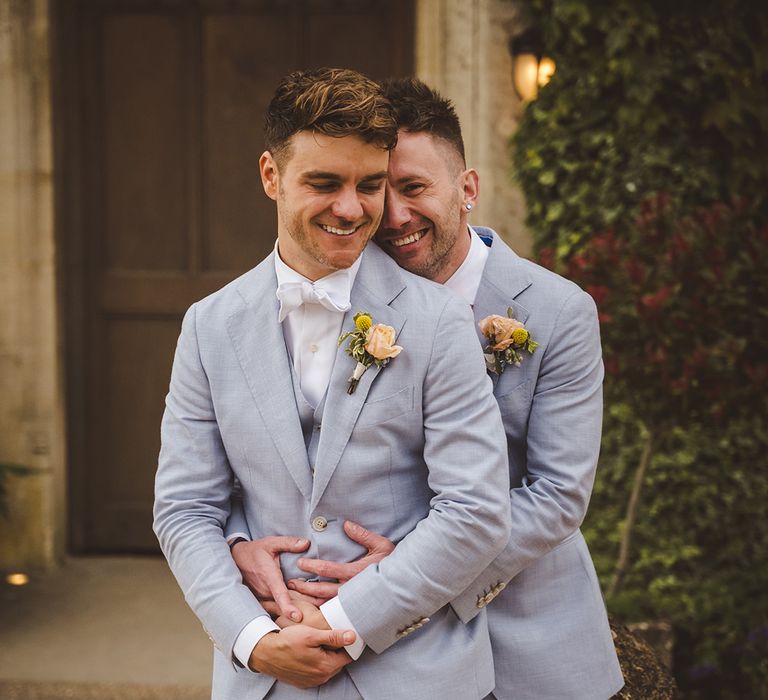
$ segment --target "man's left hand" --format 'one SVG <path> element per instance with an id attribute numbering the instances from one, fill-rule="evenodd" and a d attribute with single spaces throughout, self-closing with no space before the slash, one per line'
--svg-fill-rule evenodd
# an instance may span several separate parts
<path id="1" fill-rule="evenodd" d="M 342 563 L 319 559 L 300 558 L 296 564 L 302 570 L 325 578 L 336 579 L 339 583 L 327 582 L 310 582 L 299 579 L 292 579 L 287 582 L 288 588 L 318 600 L 326 601 L 336 596 L 340 585 L 352 578 L 371 564 L 379 562 L 394 550 L 395 545 L 385 537 L 372 532 L 358 524 L 351 521 L 345 521 L 344 526 L 345 532 L 350 539 L 365 547 L 367 552 L 364 556 L 354 562 Z"/>

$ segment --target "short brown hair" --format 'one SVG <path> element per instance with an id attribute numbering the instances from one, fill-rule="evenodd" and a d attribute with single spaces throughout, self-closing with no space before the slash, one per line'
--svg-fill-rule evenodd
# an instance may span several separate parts
<path id="1" fill-rule="evenodd" d="M 321 68 L 313 70 L 292 72 L 281 81 L 267 109 L 265 124 L 265 146 L 276 159 L 284 157 L 293 135 L 304 130 L 313 131 L 334 137 L 354 135 L 385 150 L 390 150 L 395 146 L 397 138 L 397 126 L 391 105 L 384 96 L 380 85 L 358 72 L 350 69 Z"/>
<path id="2" fill-rule="evenodd" d="M 425 132 L 445 140 L 453 146 L 465 164 L 465 154 L 460 122 L 452 102 L 415 77 L 391 78 L 383 81 L 382 85 L 385 96 L 390 100 L 394 109 L 399 129 L 408 132 L 416 133 Z"/>

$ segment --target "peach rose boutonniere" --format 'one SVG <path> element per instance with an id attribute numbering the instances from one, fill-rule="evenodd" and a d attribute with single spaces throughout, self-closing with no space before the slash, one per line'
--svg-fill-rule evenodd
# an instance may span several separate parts
<path id="1" fill-rule="evenodd" d="M 346 351 L 358 363 L 349 379 L 348 394 L 353 394 L 360 379 L 366 370 L 373 364 L 380 366 L 386 366 L 391 359 L 399 355 L 403 348 L 394 344 L 395 338 L 395 330 L 390 326 L 383 324 L 374 324 L 371 316 L 367 313 L 356 313 L 353 318 L 355 325 L 355 330 L 343 333 L 339 338 L 338 343 L 339 347 L 349 337 L 349 342 Z"/>
<path id="2" fill-rule="evenodd" d="M 522 323 L 514 318 L 512 308 L 508 308 L 506 317 L 498 315 L 491 315 L 481 320 L 478 324 L 481 332 L 488 339 L 489 344 L 485 349 L 485 357 L 488 370 L 500 375 L 507 365 L 520 366 L 523 359 L 522 350 L 532 354 L 538 346 Z"/>

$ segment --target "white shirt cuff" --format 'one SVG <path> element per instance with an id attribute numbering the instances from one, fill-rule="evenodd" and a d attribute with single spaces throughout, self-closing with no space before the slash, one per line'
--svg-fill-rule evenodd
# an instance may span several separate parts
<path id="1" fill-rule="evenodd" d="M 338 597 L 334 597 L 321 605 L 320 610 L 329 625 L 332 629 L 353 630 L 357 636 L 354 643 L 344 646 L 347 652 L 353 660 L 357 660 L 365 649 L 366 644 L 352 623 L 343 609 Z"/>
<path id="2" fill-rule="evenodd" d="M 279 626 L 267 615 L 262 615 L 255 618 L 242 629 L 235 642 L 233 649 L 234 655 L 244 667 L 249 668 L 249 662 L 251 654 L 257 643 L 268 633 L 280 630 Z"/>

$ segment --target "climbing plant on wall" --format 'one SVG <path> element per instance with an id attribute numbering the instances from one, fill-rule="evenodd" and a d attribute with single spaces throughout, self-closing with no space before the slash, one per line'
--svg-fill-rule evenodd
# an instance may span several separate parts
<path id="1" fill-rule="evenodd" d="M 658 0 L 528 0 L 523 4 L 558 67 L 553 79 L 527 107 L 513 140 L 514 170 L 526 197 L 529 223 L 541 261 L 588 288 L 599 306 L 606 370 L 606 415 L 601 462 L 585 530 L 613 613 L 625 619 L 668 618 L 676 625 L 675 675 L 687 698 L 768 697 L 768 523 L 764 515 L 768 492 L 768 362 L 768 97 L 768 12 L 755 4 L 731 0 L 669 3 Z"/>
<path id="2" fill-rule="evenodd" d="M 768 11 L 754 4 L 733 0 L 670 3 L 659 0 L 530 0 L 524 4 L 558 66 L 553 80 L 528 107 L 514 139 L 514 169 L 527 197 L 529 226 L 535 231 L 537 246 L 554 248 L 558 260 L 569 256 L 590 234 L 613 226 L 620 232 L 633 222 L 639 203 L 651 193 L 665 191 L 675 208 L 686 212 L 707 203 L 730 199 L 734 194 L 752 199 L 761 215 L 768 213 L 768 129 Z"/>

